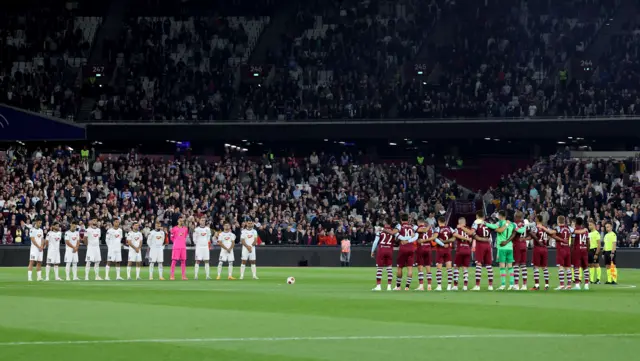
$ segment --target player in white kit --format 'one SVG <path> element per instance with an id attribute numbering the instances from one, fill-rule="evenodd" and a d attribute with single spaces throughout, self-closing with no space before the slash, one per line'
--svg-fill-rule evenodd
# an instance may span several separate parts
<path id="1" fill-rule="evenodd" d="M 100 240 L 101 236 L 101 230 L 98 226 L 96 217 L 90 220 L 90 226 L 86 230 L 84 238 L 87 248 L 85 271 L 85 281 L 89 281 L 89 276 L 92 262 L 94 266 L 95 280 L 99 281 L 103 279 L 99 276 L 99 268 L 101 260 Z"/>
<path id="2" fill-rule="evenodd" d="M 28 268 L 28 281 L 32 281 L 32 277 L 33 265 L 36 264 L 37 278 L 38 281 L 42 281 L 41 266 L 43 258 L 44 242 L 44 237 L 43 230 L 39 227 L 41 227 L 41 219 L 36 219 L 34 223 L 34 227 L 29 230 L 29 236 L 31 241 L 30 254 L 30 258 Z"/>
<path id="3" fill-rule="evenodd" d="M 154 263 L 158 263 L 158 267 L 159 279 L 164 281 L 163 274 L 163 265 L 164 259 L 163 255 L 164 251 L 164 245 L 166 237 L 160 222 L 156 220 L 155 229 L 151 231 L 148 235 L 147 240 L 147 244 L 149 247 L 149 260 L 150 258 L 149 267 L 149 280 L 153 280 Z"/>
<path id="4" fill-rule="evenodd" d="M 59 266 L 61 258 L 60 255 L 60 243 L 62 236 L 59 225 L 57 222 L 52 225 L 52 230 L 47 233 L 46 239 L 47 249 L 45 277 L 45 281 L 49 281 L 49 277 L 51 266 L 53 266 L 55 279 L 57 281 L 63 281 L 59 276 Z"/>
<path id="5" fill-rule="evenodd" d="M 206 220 L 204 217 L 199 220 L 199 226 L 194 229 L 193 238 L 195 245 L 195 263 L 194 270 L 195 276 L 193 277 L 197 280 L 198 278 L 200 263 L 203 262 L 205 266 L 205 274 L 208 281 L 210 278 L 210 257 L 211 235 L 211 229 L 206 224 Z"/>
<path id="6" fill-rule="evenodd" d="M 129 247 L 128 258 L 127 275 L 127 279 L 131 281 L 131 268 L 135 262 L 136 268 L 136 280 L 140 280 L 140 274 L 142 262 L 142 255 L 141 248 L 142 250 L 143 234 L 139 231 L 139 227 L 137 223 L 132 224 L 132 230 L 127 235 L 127 243 Z"/>
<path id="7" fill-rule="evenodd" d="M 234 254 L 233 248 L 234 248 L 236 238 L 235 234 L 231 232 L 231 227 L 229 223 L 225 221 L 224 226 L 224 231 L 217 235 L 217 242 L 221 249 L 220 252 L 219 261 L 217 271 L 217 279 L 219 280 L 221 277 L 223 263 L 226 262 L 228 263 L 228 280 L 234 280 L 232 274 L 233 270 Z"/>
<path id="8" fill-rule="evenodd" d="M 113 223 L 113 227 L 108 229 L 106 235 L 106 242 L 108 250 L 107 255 L 107 262 L 105 276 L 105 280 L 110 280 L 109 272 L 111 265 L 115 263 L 116 273 L 116 280 L 123 280 L 120 273 L 120 264 L 122 261 L 122 247 L 123 231 L 120 227 L 120 219 L 115 219 Z"/>
<path id="9" fill-rule="evenodd" d="M 76 221 L 71 221 L 69 230 L 65 232 L 64 237 L 66 246 L 65 251 L 65 255 L 64 260 L 66 264 L 65 272 L 66 274 L 66 280 L 69 281 L 71 268 L 73 267 L 73 280 L 79 280 L 78 276 L 78 250 L 80 243 L 80 237 L 79 233 L 77 229 L 77 225 Z"/>
<path id="10" fill-rule="evenodd" d="M 257 241 L 258 236 L 256 231 L 253 227 L 253 220 L 246 221 L 246 228 L 241 231 L 241 242 L 242 246 L 240 279 L 243 279 L 246 265 L 247 261 L 249 263 L 252 271 L 253 279 L 258 279 L 256 272 L 256 267 L 255 263 L 256 259 L 256 253 L 255 248 Z"/>

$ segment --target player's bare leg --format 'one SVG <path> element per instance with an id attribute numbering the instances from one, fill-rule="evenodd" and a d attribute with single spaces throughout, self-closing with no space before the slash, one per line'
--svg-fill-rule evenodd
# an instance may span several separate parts
<path id="1" fill-rule="evenodd" d="M 448 286 L 447 284 L 447 289 L 448 291 L 452 290 L 453 275 L 452 262 L 450 261 L 448 262 L 446 262 L 447 278 Z"/>
<path id="2" fill-rule="evenodd" d="M 240 280 L 242 280 L 244 279 L 244 275 L 246 266 L 246 260 L 242 260 L 241 262 L 240 273 Z"/>
<path id="3" fill-rule="evenodd" d="M 529 288 L 527 288 L 528 280 L 528 272 L 526 263 L 522 264 L 521 263 L 519 267 L 520 269 L 520 275 L 522 283 L 520 290 L 525 291 Z"/>
<path id="4" fill-rule="evenodd" d="M 442 291 L 442 264 L 438 263 L 437 265 L 436 263 L 437 270 L 436 274 L 437 286 L 435 290 L 438 291 Z"/>
<path id="5" fill-rule="evenodd" d="M 408 291 L 412 282 L 413 272 L 413 266 L 408 266 L 407 269 L 407 278 L 405 286 L 405 290 Z"/>
<path id="6" fill-rule="evenodd" d="M 402 268 L 398 266 L 396 270 L 396 285 L 394 289 L 394 291 L 398 291 L 401 290 L 401 286 L 403 277 L 403 270 Z"/>
<path id="7" fill-rule="evenodd" d="M 40 281 L 42 280 L 41 269 L 41 263 L 39 262 L 30 260 L 29 262 L 28 269 L 28 281 L 32 281 L 32 277 L 33 269 L 34 264 L 36 264 L 37 276 L 37 280 Z"/>
<path id="8" fill-rule="evenodd" d="M 250 261 L 249 260 L 252 273 L 252 277 L 254 280 L 258 280 L 256 266 L 255 259 L 254 261 Z"/>

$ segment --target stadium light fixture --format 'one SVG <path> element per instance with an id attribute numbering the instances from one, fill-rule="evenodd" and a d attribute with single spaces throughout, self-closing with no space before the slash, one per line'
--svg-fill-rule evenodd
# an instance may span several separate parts
<path id="1" fill-rule="evenodd" d="M 488 138 L 484 138 L 484 140 L 490 141 L 492 139 L 490 138 L 486 137 Z"/>
<path id="2" fill-rule="evenodd" d="M 389 142 L 389 145 L 392 146 L 396 146 L 397 144 L 393 142 Z"/>
<path id="3" fill-rule="evenodd" d="M 565 144 L 567 143 L 563 141 L 558 141 L 557 144 L 562 144 L 560 145 Z"/>

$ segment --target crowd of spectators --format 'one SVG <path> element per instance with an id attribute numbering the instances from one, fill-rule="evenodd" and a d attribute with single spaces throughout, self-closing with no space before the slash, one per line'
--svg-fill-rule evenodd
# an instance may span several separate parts
<path id="1" fill-rule="evenodd" d="M 635 167 L 633 160 L 600 160 L 590 159 L 580 160 L 570 159 L 560 156 L 553 156 L 538 163 L 534 166 L 503 177 L 496 187 L 488 190 L 483 196 L 491 212 L 496 209 L 504 209 L 512 216 L 516 210 L 524 212 L 533 221 L 533 213 L 542 214 L 545 223 L 554 226 L 558 215 L 564 215 L 571 219 L 579 217 L 595 222 L 600 232 L 604 231 L 605 222 L 611 222 L 618 237 L 618 247 L 640 247 L 638 229 L 640 222 L 640 174 L 634 171 Z"/>
<path id="2" fill-rule="evenodd" d="M 224 220 L 229 220 L 238 233 L 243 221 L 251 218 L 256 222 L 260 237 L 267 244 L 333 245 L 344 237 L 349 237 L 355 245 L 370 243 L 375 238 L 374 227 L 382 218 L 392 217 L 398 222 L 400 213 L 409 212 L 415 217 L 428 217 L 434 223 L 436 215 L 446 213 L 447 202 L 460 194 L 458 186 L 434 175 L 431 169 L 423 165 L 370 163 L 363 155 L 314 153 L 303 157 L 291 156 L 279 158 L 266 155 L 259 159 L 247 159 L 238 154 L 229 153 L 217 160 L 184 157 L 168 160 L 146 157 L 133 151 L 123 155 L 101 155 L 93 149 L 85 159 L 65 148 L 29 150 L 11 147 L 0 161 L 0 180 L 3 186 L 0 192 L 0 240 L 4 243 L 28 243 L 24 236 L 36 216 L 42 219 L 45 230 L 57 221 L 65 228 L 72 219 L 79 220 L 83 230 L 91 217 L 97 217 L 103 229 L 117 217 L 122 220 L 125 230 L 136 220 L 147 230 L 152 229 L 155 219 L 167 226 L 175 225 L 179 217 L 183 217 L 191 227 L 203 216 L 214 229 L 221 229 Z"/>

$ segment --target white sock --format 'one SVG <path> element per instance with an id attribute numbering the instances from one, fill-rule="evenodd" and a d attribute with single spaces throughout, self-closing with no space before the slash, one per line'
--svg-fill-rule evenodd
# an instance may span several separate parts
<path id="1" fill-rule="evenodd" d="M 140 274 L 141 270 L 140 266 L 136 266 L 136 278 L 140 278 Z"/>
<path id="2" fill-rule="evenodd" d="M 45 279 L 48 280 L 49 280 L 49 276 L 51 268 L 51 267 L 48 263 L 46 266 L 45 276 L 46 274 Z"/>
<path id="3" fill-rule="evenodd" d="M 158 265 L 158 270 L 160 278 L 163 278 L 163 265 L 164 264 L 160 263 Z"/>
<path id="4" fill-rule="evenodd" d="M 105 267 L 105 278 L 109 278 L 110 267 L 111 266 L 107 264 Z"/>
<path id="5" fill-rule="evenodd" d="M 55 279 L 59 279 L 59 267 L 58 265 L 54 265 L 54 271 Z"/>
<path id="6" fill-rule="evenodd" d="M 240 277 L 243 278 L 244 276 L 244 274 L 246 266 L 245 264 L 241 264 Z"/>
<path id="7" fill-rule="evenodd" d="M 209 263 L 205 263 L 205 273 L 207 278 L 211 277 L 210 276 L 210 265 Z"/>
<path id="8" fill-rule="evenodd" d="M 79 278 L 77 277 L 78 273 L 78 267 L 77 263 L 73 263 L 72 267 L 73 277 L 74 278 Z"/>
<path id="9" fill-rule="evenodd" d="M 154 263 L 150 263 L 149 266 L 149 274 L 150 278 L 153 277 L 154 267 Z"/>
<path id="10" fill-rule="evenodd" d="M 42 274 L 41 270 L 39 271 L 37 271 L 37 279 L 40 280 L 42 279 Z"/>
<path id="11" fill-rule="evenodd" d="M 70 263 L 66 263 L 65 268 L 65 272 L 67 280 L 68 279 L 70 279 L 71 264 Z"/>
<path id="12" fill-rule="evenodd" d="M 32 270 L 28 270 L 28 280 L 31 281 L 32 279 L 32 275 L 33 271 Z"/>
<path id="13" fill-rule="evenodd" d="M 199 272 L 199 263 L 196 263 L 194 267 L 194 272 L 195 278 L 198 278 Z"/>
<path id="14" fill-rule="evenodd" d="M 232 277 L 233 271 L 233 265 L 234 264 L 230 263 L 228 265 L 228 277 Z"/>
<path id="15" fill-rule="evenodd" d="M 129 279 L 131 278 L 131 266 L 127 266 L 126 272 L 128 280 Z"/>
<path id="16" fill-rule="evenodd" d="M 90 262 L 87 262 L 85 268 L 85 279 L 89 279 L 90 270 L 91 266 Z"/>
<path id="17" fill-rule="evenodd" d="M 251 269 L 253 277 L 257 277 L 256 272 L 256 266 L 255 264 L 251 264 Z"/>
<path id="18" fill-rule="evenodd" d="M 217 269 L 217 276 L 220 277 L 222 272 L 223 264 L 223 262 L 219 262 Z"/>
<path id="19" fill-rule="evenodd" d="M 94 268 L 94 270 L 96 278 L 100 277 L 99 276 L 99 267 L 100 269 L 99 263 L 95 263 Z"/>
<path id="20" fill-rule="evenodd" d="M 116 278 L 121 278 L 121 275 L 120 266 L 116 265 Z"/>

